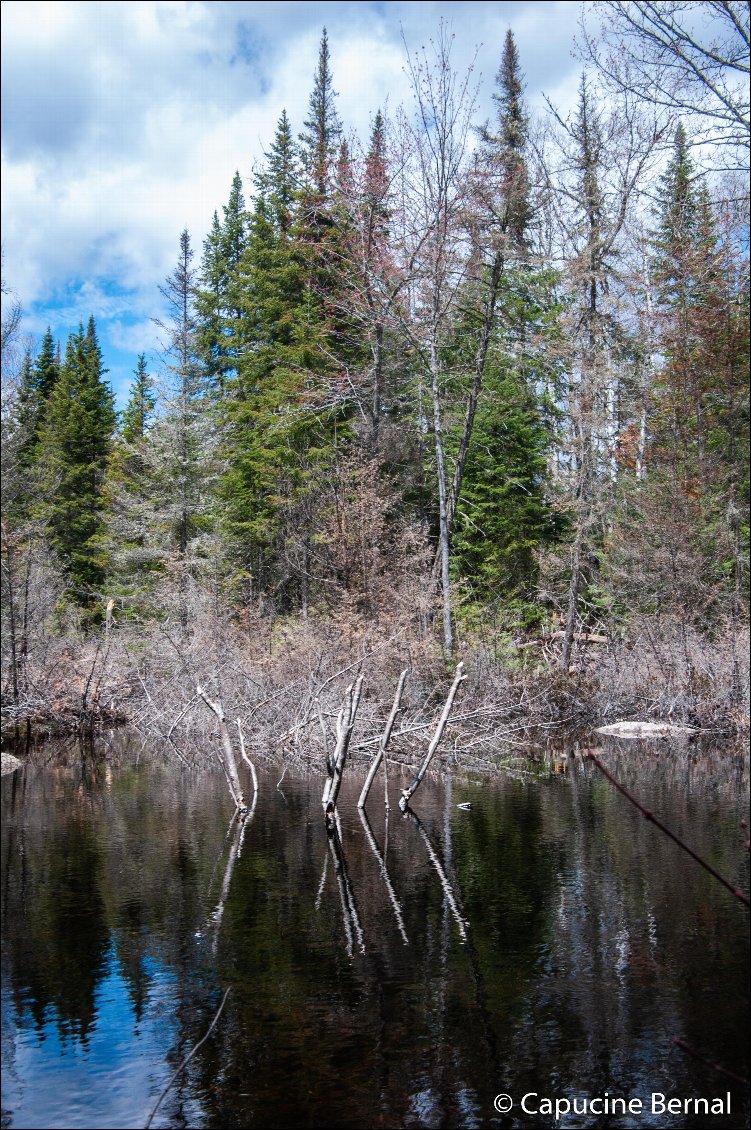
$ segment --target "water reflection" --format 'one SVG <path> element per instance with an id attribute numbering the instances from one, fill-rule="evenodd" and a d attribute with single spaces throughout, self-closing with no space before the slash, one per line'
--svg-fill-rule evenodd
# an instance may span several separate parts
<path id="1" fill-rule="evenodd" d="M 552 1117 L 495 1113 L 494 1095 L 623 1095 L 648 1101 L 652 1091 L 681 1096 L 733 1093 L 732 1115 L 713 1117 L 713 1126 L 746 1126 L 744 1093 L 674 1047 L 672 1036 L 747 1075 L 748 951 L 746 911 L 639 816 L 569 748 L 564 771 L 521 780 L 424 782 L 407 817 L 387 815 L 377 800 L 362 817 L 356 807 L 361 781 L 344 777 L 339 825 L 328 836 L 321 816 L 319 779 L 285 777 L 284 794 L 275 788 L 277 773 L 263 776 L 252 820 L 230 826 L 225 781 L 141 761 L 107 765 L 71 757 L 67 767 L 28 767 L 3 782 L 2 880 L 3 942 L 3 1125 L 7 1126 L 141 1126 L 173 1070 L 204 1034 L 226 988 L 233 988 L 219 1024 L 162 1103 L 154 1126 L 549 1126 Z M 605 754 L 622 779 L 723 873 L 748 890 L 747 859 L 739 832 L 743 782 L 708 756 L 610 745 Z M 702 1125 L 702 1119 L 645 1113 L 622 1126 Z M 572 1115 L 562 1126 L 594 1125 L 595 1119 Z"/>

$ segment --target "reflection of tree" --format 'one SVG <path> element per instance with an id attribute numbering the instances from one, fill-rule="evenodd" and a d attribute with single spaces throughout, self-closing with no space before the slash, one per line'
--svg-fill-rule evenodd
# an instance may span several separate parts
<path id="1" fill-rule="evenodd" d="M 69 1032 L 91 1024 L 94 993 L 112 947 L 145 1026 L 167 1004 L 152 1102 L 174 1068 L 204 1035 L 227 987 L 233 988 L 219 1022 L 176 1082 L 159 1113 L 171 1123 L 258 1126 L 395 1124 L 485 1125 L 495 1117 L 491 1103 L 502 1082 L 510 1093 L 541 1089 L 555 1069 L 558 1089 L 628 1088 L 629 1093 L 670 1078 L 695 1093 L 703 1071 L 669 1046 L 673 1033 L 744 1074 L 737 1045 L 745 1013 L 742 924 L 724 891 L 702 886 L 640 818 L 624 807 L 607 786 L 570 757 L 568 775 L 547 781 L 491 783 L 474 793 L 471 813 L 457 813 L 451 789 L 426 780 L 421 788 L 421 822 L 398 819 L 384 845 L 355 816 L 358 782 L 344 779 L 336 843 L 323 842 L 317 782 L 286 778 L 286 801 L 265 788 L 242 845 L 234 825 L 226 842 L 226 787 L 222 778 L 195 778 L 153 766 L 100 774 L 83 788 L 80 766 L 41 774 L 26 768 L 3 786 L 2 888 L 8 983 L 18 1013 L 27 982 L 38 996 L 34 1016 L 63 1007 Z M 650 775 L 649 800 L 730 875 L 735 869 L 733 815 L 705 820 L 706 789 L 692 791 L 668 759 L 639 763 L 632 751 L 618 771 L 625 781 Z M 88 973 L 74 970 L 80 931 L 66 940 L 64 908 L 50 907 L 55 882 L 67 900 L 83 897 Z M 367 949 L 343 944 L 341 892 L 357 895 L 356 913 Z M 43 966 L 54 960 L 79 980 L 68 998 Z M 314 905 L 323 856 L 329 860 L 319 911 Z M 206 930 L 213 908 L 220 908 L 221 930 Z M 52 945 L 39 934 L 57 916 Z M 63 850 L 78 860 L 69 875 Z M 717 1084 L 707 1072 L 707 1094 Z"/>
<path id="2" fill-rule="evenodd" d="M 405 930 L 402 909 L 390 878 L 384 857 L 379 849 L 364 808 L 359 807 L 358 812 L 366 837 L 379 866 L 380 873 L 387 891 L 401 937 L 406 945 L 409 941 Z M 386 811 L 386 820 L 388 823 L 388 811 Z"/>
<path id="3" fill-rule="evenodd" d="M 22 826 L 14 821 L 7 822 L 6 843 L 7 859 L 4 865 L 3 919 L 12 975 L 11 986 L 23 986 L 25 991 L 14 994 L 18 1011 L 28 1008 L 41 1029 L 48 1007 L 54 1007 L 62 1038 L 71 1033 L 85 1041 L 95 1016 L 95 989 L 107 963 L 109 935 L 100 884 L 103 867 L 103 849 L 86 811 L 86 800 L 71 791 L 69 795 L 70 811 L 66 819 L 52 823 L 44 837 L 25 834 Z M 19 851 L 24 862 L 19 876 L 10 868 L 10 859 Z M 52 788 L 60 784 L 51 776 Z"/>

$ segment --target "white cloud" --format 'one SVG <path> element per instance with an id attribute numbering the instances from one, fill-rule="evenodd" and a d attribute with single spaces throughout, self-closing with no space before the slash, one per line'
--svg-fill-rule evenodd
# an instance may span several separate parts
<path id="1" fill-rule="evenodd" d="M 44 306 L 53 302 L 79 320 L 99 311 L 115 344 L 124 349 L 130 318 L 143 322 L 159 300 L 157 287 L 176 261 L 180 230 L 190 229 L 197 258 L 214 210 L 226 202 L 234 170 L 239 169 L 249 193 L 251 168 L 270 144 L 281 109 L 286 108 L 297 134 L 306 114 L 322 25 L 327 24 L 340 112 L 347 128 L 366 136 L 373 112 L 388 101 L 392 109 L 407 96 L 401 26 L 412 50 L 427 42 L 442 17 L 453 21 L 455 65 L 465 67 L 482 41 L 479 64 L 485 78 L 481 117 L 492 112 L 490 96 L 507 26 L 514 26 L 531 104 L 545 84 L 562 96 L 576 85 L 577 67 L 568 55 L 578 5 L 559 3 L 300 2 L 90 2 L 40 3 L 36 0 L 7 0 L 2 6 L 3 94 L 3 233 L 6 275 L 27 309 L 36 308 L 36 321 L 44 321 Z M 109 305 L 114 290 L 124 294 L 128 313 Z"/>

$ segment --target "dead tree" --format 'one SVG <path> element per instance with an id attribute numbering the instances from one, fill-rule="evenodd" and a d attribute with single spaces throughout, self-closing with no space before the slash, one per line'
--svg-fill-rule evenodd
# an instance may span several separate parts
<path id="1" fill-rule="evenodd" d="M 403 790 L 399 803 L 399 807 L 402 812 L 406 812 L 411 798 L 420 784 L 440 743 L 454 700 L 459 685 L 467 677 L 464 673 L 464 665 L 461 661 L 456 668 L 455 676 L 447 697 L 438 725 L 423 762 L 414 780 L 407 790 Z"/>
<path id="2" fill-rule="evenodd" d="M 358 809 L 364 809 L 369 792 L 376 773 L 383 760 L 385 774 L 386 770 L 386 750 L 389 742 L 396 717 L 399 712 L 401 697 L 405 681 L 409 670 L 405 668 L 401 673 L 390 714 L 379 742 L 379 748 L 369 770 L 358 803 Z M 386 790 L 386 806 L 388 809 L 388 795 Z"/>
<path id="3" fill-rule="evenodd" d="M 197 695 L 214 714 L 218 721 L 219 725 L 222 752 L 221 761 L 230 791 L 237 809 L 243 815 L 247 809 L 239 777 L 235 755 L 225 717 L 221 697 L 215 702 L 208 698 L 201 686 L 197 684 L 196 691 Z"/>
<path id="4" fill-rule="evenodd" d="M 360 674 L 353 686 L 348 686 L 336 723 L 336 745 L 332 756 L 327 765 L 328 776 L 323 790 L 322 805 L 328 818 L 335 809 L 342 778 L 353 727 L 358 709 L 364 676 Z"/>

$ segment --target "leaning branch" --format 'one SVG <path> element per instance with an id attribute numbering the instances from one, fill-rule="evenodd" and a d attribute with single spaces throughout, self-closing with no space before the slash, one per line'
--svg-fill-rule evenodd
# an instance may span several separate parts
<path id="1" fill-rule="evenodd" d="M 238 772 L 232 743 L 227 726 L 221 699 L 215 702 L 208 698 L 201 686 L 197 685 L 196 694 L 216 716 L 219 726 L 223 759 L 223 764 L 232 796 L 238 810 L 244 810 L 246 807 Z"/>
<path id="2" fill-rule="evenodd" d="M 395 720 L 400 708 L 401 697 L 405 681 L 409 670 L 405 668 L 401 673 L 389 717 L 379 741 L 379 748 L 369 770 L 358 803 L 358 808 L 362 810 L 365 806 L 366 802 L 373 780 L 381 762 L 385 757 Z"/>
<path id="3" fill-rule="evenodd" d="M 409 805 L 409 801 L 419 786 L 427 770 L 435 752 L 441 740 L 454 700 L 459 685 L 467 677 L 464 673 L 464 665 L 461 661 L 456 668 L 455 676 L 447 697 L 438 725 L 423 762 L 414 780 L 408 789 L 403 790 L 399 805 L 401 811 L 405 812 Z"/>
<path id="4" fill-rule="evenodd" d="M 641 812 L 645 819 L 651 822 L 665 834 L 746 906 L 750 907 L 749 898 L 739 889 L 735 887 L 694 851 L 678 836 L 659 820 L 650 810 L 645 807 L 610 773 L 596 756 L 590 752 L 588 757 L 617 790 L 623 795 Z"/>

